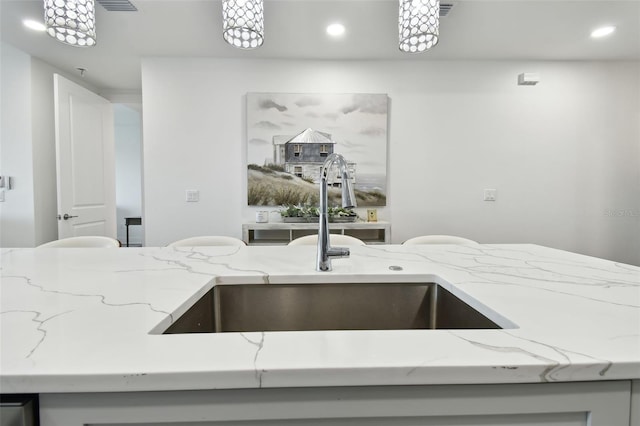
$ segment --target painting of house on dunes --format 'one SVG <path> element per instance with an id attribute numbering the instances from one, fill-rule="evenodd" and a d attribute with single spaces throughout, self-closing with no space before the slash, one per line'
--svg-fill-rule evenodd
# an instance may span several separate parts
<path id="1" fill-rule="evenodd" d="M 342 154 L 347 160 L 351 179 L 354 184 L 358 206 L 386 206 L 387 130 L 388 97 L 384 94 L 302 94 L 248 93 L 247 98 L 247 129 L 248 205 L 272 206 L 287 204 L 318 204 L 320 171 L 327 157 L 334 152 Z M 337 167 L 333 167 L 329 176 L 329 194 L 330 204 L 335 204 L 339 199 L 341 183 Z"/>

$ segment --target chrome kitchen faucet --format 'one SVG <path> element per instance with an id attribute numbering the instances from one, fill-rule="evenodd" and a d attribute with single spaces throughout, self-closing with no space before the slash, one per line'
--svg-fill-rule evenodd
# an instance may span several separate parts
<path id="1" fill-rule="evenodd" d="M 356 200 L 348 170 L 348 166 L 345 159 L 341 154 L 333 153 L 328 156 L 323 165 L 320 172 L 320 208 L 319 227 L 317 247 L 317 256 L 316 271 L 331 271 L 331 259 L 348 257 L 350 253 L 349 248 L 335 247 L 331 247 L 330 242 L 330 235 L 328 223 L 328 174 L 333 164 L 338 163 L 340 169 L 342 193 L 342 207 L 347 208 L 356 207 Z"/>

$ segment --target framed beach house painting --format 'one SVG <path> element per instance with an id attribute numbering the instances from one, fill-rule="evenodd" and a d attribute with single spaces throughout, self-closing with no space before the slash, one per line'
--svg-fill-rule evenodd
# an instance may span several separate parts
<path id="1" fill-rule="evenodd" d="M 358 206 L 386 206 L 388 96 L 384 94 L 299 94 L 277 93 L 247 93 L 247 141 L 248 205 L 273 206 L 291 204 L 318 204 L 320 171 L 327 157 L 333 152 L 342 154 L 348 162 L 350 175 L 354 185 Z M 341 185 L 338 167 L 333 167 L 329 177 L 329 203 L 336 203 L 339 198 Z"/>

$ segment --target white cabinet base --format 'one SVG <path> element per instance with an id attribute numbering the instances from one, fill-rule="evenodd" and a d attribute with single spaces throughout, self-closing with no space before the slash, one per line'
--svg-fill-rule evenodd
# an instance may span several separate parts
<path id="1" fill-rule="evenodd" d="M 41 426 L 80 426 L 88 424 L 110 425 L 165 426 L 189 425 L 198 426 L 255 426 L 259 425 L 306 426 L 350 425 L 385 426 L 389 425 L 412 426 L 630 426 L 631 381 L 613 381 L 606 382 L 496 385 L 401 386 L 324 388 L 302 388 L 115 393 L 41 394 L 40 401 Z"/>

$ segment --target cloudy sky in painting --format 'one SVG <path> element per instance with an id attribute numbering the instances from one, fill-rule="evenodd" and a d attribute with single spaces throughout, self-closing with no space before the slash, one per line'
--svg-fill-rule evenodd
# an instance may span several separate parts
<path id="1" fill-rule="evenodd" d="M 384 177 L 386 173 L 387 131 L 387 120 L 388 98 L 386 94 L 289 94 L 267 93 L 248 93 L 247 98 L 247 115 L 248 163 L 262 164 L 273 162 L 273 137 L 277 135 L 294 136 L 308 128 L 331 134 L 335 143 L 335 152 L 341 153 L 350 161 L 357 163 L 357 174 L 378 175 Z"/>

